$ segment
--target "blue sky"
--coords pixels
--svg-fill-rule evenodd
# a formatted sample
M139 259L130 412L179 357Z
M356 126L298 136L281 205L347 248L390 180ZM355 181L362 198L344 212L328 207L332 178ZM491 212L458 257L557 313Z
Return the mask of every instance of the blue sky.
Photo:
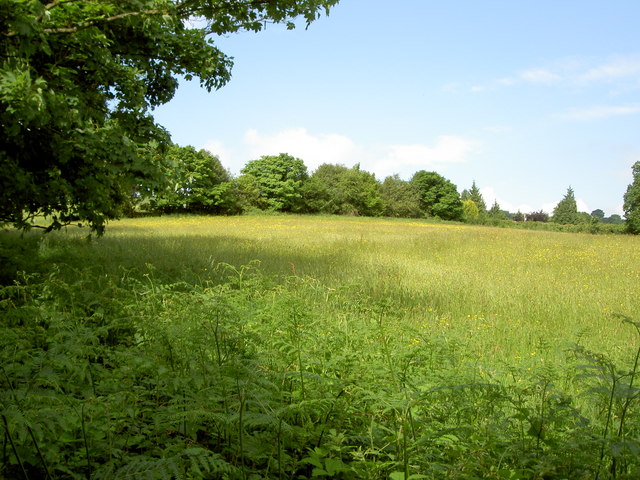
M496 199L503 209L526 212L542 209L550 213L570 185L574 189L580 210L622 214L622 198L631 178L631 165L640 158L640 0L539 0L535 1L419 0L343 0L324 18L290 32L276 24L259 33L245 32L216 39L216 44L236 61L229 85L209 94L195 82L182 82L175 99L155 111L156 120L168 129L175 143L211 150L233 174L237 174L248 160L283 152L302 158L311 172L321 163L357 164L381 179L396 173L406 180L418 170L437 171L462 189L470 187L474 179L489 205Z

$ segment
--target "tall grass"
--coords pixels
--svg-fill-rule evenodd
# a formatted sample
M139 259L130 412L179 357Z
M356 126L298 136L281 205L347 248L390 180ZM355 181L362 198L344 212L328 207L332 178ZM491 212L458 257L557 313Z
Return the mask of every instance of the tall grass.
M636 237L543 232L406 221L289 216L265 217L186 217L130 219L112 224L106 237L93 243L90 255L99 262L153 264L168 276L183 274L209 279L213 266L220 262L243 265L257 259L265 273L279 275L294 274L313 277L334 288L355 284L373 298L390 301L406 315L408 321L463 341L467 348L507 361L563 348L566 342L580 341L587 347L616 354L629 349L628 334L611 316L617 312L637 316L640 312L637 296L640 285L640 239Z
M0 382L3 446L0 476L30 478L392 478L637 478L640 426L637 386L639 314L636 297L640 281L639 238L529 231L398 220L289 216L224 218L187 216L128 220L112 224L103 238L88 241L81 231L69 230L44 237L4 232L2 277L13 282L1 289ZM613 313L626 313L624 322Z

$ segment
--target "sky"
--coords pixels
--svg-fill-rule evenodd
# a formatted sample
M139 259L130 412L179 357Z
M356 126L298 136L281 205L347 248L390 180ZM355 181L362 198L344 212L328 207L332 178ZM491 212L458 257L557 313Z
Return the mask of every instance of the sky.
M350 167L357 164L380 180L395 173L407 181L418 170L436 171L453 182L461 193L475 182L490 207L496 200L503 209L526 213L541 209L550 214L571 186L581 211L604 210L607 215L622 214L623 195L632 180L631 167L640 157L640 0L446 0L342 0L327 16L291 31L279 25L269 25L261 33L243 32L215 38L216 46L235 59L230 83L210 94L195 81L182 81L174 99L153 111L157 122L167 128L176 144L208 149L236 176L248 161L284 152L304 160L310 173L323 163L337 163Z

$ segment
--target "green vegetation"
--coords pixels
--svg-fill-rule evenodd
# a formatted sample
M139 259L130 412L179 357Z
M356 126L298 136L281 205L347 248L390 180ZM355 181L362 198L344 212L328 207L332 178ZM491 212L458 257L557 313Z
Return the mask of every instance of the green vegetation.
M640 160L632 166L633 180L632 184L628 186L627 190L624 196L624 209L627 222L627 231L636 234L640 234Z
M155 190L163 167L157 163L168 140L168 133L154 121L150 111L172 99L178 86L178 77L198 78L202 87L210 91L227 84L233 61L215 46L215 37L241 31L259 31L271 23L282 23L294 29L294 19L301 16L309 24L336 4L338 0L289 0L214 2L206 0L151 0L51 1L1 0L0 5L0 124L2 128L0 147L0 222L26 227L33 218L43 214L52 217L51 228L82 221L101 233L106 220L120 216L129 194L140 188Z
M552 218L555 223L568 224L578 224L579 219L576 201L573 189L569 187L563 199L558 203L554 209Z
M111 225L105 237L88 241L77 229L42 235L2 231L0 309L0 403L3 443L0 478L239 478L503 479L637 478L640 473L640 423L637 380L639 344L637 291L640 284L639 237L569 234L410 221L339 217L266 216L230 217L177 216L131 219Z
M422 170L415 173L412 178L411 182L419 193L420 201L420 207L424 215L428 217L437 217L446 220L461 220L463 215L462 201L455 185L451 182L436 172L429 172Z

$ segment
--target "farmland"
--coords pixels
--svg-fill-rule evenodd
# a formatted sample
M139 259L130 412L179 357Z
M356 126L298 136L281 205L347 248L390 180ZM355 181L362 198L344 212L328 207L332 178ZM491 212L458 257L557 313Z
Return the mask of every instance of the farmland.
M3 232L3 252L17 252L15 264L4 274L14 282L2 290L3 419L5 426L4 472L55 478L176 478L531 478L635 478L640 472L637 456L640 421L634 382L639 338L634 320L639 320L640 239L635 237L532 231L403 220L268 215L231 217L178 216L130 219L110 224L105 236L88 242L82 229L71 229L41 237Z

